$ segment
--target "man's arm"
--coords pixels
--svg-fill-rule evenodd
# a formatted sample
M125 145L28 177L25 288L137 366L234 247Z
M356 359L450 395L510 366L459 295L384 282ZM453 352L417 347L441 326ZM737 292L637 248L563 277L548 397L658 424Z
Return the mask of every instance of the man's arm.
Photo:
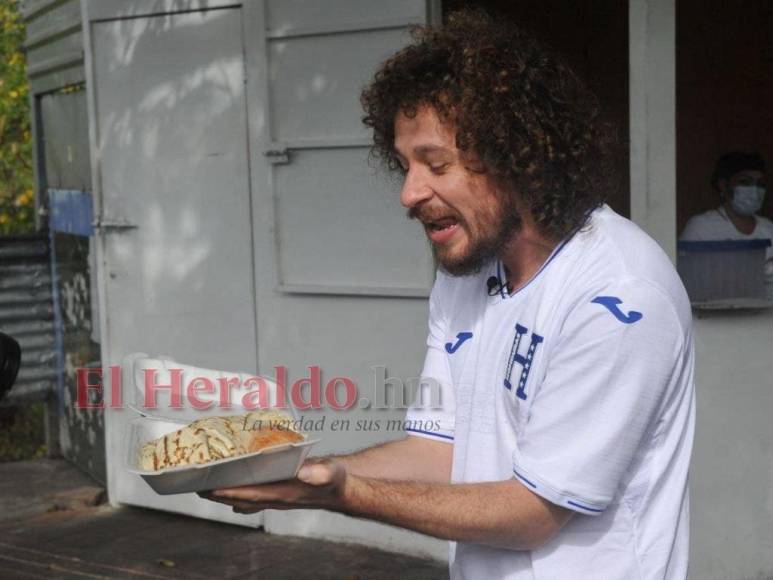
M555 535L571 516L571 511L553 504L534 494L514 478L507 481L470 484L432 484L413 482L380 481L352 476L347 477L342 497L333 503L332 509L360 517L364 517L407 528L447 540L473 542L515 550L532 550L542 545Z
M416 437L404 439L348 456L307 463L299 472L297 479L277 483L218 490L202 496L231 506L239 513L252 513L266 509L324 509L375 520L410 529L448 540L473 542L516 550L534 549L553 537L570 518L572 512L549 502L533 493L516 480L470 484L449 484L451 445ZM407 481L394 481L395 477L411 479Z
M329 457L343 464L348 474L373 479L406 480L422 482L450 483L453 448L453 444L416 436L409 436L403 439L380 444L348 455Z

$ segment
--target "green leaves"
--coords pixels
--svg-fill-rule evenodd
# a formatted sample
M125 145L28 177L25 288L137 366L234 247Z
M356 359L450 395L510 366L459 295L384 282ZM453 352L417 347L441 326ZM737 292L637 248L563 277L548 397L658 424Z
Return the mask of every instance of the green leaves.
M32 144L30 130L30 117L26 71L26 60L22 48L25 35L24 23L15 0L0 0L0 235L34 230L34 199L32 165Z

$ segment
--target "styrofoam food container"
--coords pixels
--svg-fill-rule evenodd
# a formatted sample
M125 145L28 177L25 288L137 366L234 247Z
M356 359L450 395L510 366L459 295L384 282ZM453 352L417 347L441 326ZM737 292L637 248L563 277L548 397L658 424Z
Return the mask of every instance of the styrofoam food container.
M135 405L129 405L138 416L128 423L125 464L127 471L142 477L157 494L166 495L206 491L214 489L280 481L295 477L312 447L319 440L309 440L305 434L302 442L284 444L264 449L256 452L199 464L165 468L154 471L142 470L139 464L140 451L144 444L164 435L173 432L202 417L187 415L183 419L154 416L137 407L139 386L135 377L141 376L142 368L154 368L163 371L172 368L183 368L193 376L226 376L233 374L187 366L167 359L153 359L142 353L135 353L125 358L122 373L123 381L129 379L135 388ZM248 410L224 409L217 413L212 411L207 415L237 415ZM282 409L294 419L298 418L293 408Z

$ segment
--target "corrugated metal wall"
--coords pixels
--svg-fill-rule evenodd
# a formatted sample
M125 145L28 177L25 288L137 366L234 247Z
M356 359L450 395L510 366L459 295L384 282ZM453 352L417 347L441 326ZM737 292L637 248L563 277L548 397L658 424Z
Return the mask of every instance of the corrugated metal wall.
M18 378L6 401L11 402L33 397L41 398L54 389L57 383L54 316L48 242L44 235L23 236L0 237L0 330L16 339L22 348L22 360Z

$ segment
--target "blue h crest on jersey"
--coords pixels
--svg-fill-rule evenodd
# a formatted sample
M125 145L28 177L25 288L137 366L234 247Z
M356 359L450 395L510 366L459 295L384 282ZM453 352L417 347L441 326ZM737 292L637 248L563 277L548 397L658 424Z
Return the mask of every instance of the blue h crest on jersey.
M529 329L517 323L515 324L515 334L511 348L504 380L504 385L508 390L512 390L511 378L515 364L518 363L521 367L521 371L516 392L516 396L523 400L527 400L526 386L534 357L538 347L543 342L544 337L532 332L529 344L525 355L520 353L522 338L529 333Z

